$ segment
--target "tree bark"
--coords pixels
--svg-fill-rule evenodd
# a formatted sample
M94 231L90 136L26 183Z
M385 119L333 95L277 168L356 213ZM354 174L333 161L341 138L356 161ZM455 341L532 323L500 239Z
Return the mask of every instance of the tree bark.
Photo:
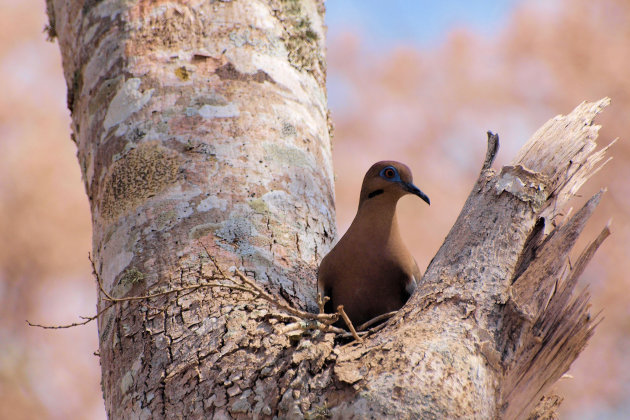
M333 181L325 86L323 4L317 1L249 1L137 2L97 1L72 2L52 0L48 2L49 34L58 36L68 88L68 105L72 113L72 128L93 217L93 257L105 290L115 297L142 295L197 280L197 274L208 263L203 244L224 267L237 266L278 296L301 308L315 309L315 269L335 236ZM250 341L249 332L272 328L261 303L243 304L237 293L226 290L205 290L141 302L123 302L102 313L99 319L100 348L105 404L109 418L163 417L200 417L240 412L232 403L259 395L249 411L259 413L276 409L278 389L270 391L273 374L254 379L243 371L277 357L272 349L260 350L284 337ZM109 303L100 296L98 307L102 311Z
M323 3L316 0L279 0L164 2L67 1L48 0L49 34L58 37L67 84L73 134L93 216L93 256L100 289L98 304L103 393L109 418L493 418L518 418L550 415L558 400L542 394L566 371L593 331L585 293L572 295L577 277L607 234L605 230L572 267L566 256L601 196L597 195L565 223L552 224L567 200L594 171L605 152L593 153L598 128L590 123L607 101L581 105L568 117L556 117L536 133L511 164L497 173L489 167L495 152L491 152L461 214L407 305L380 330L368 334L362 343L351 342L310 322L301 323L286 307L315 311L315 269L335 238L331 152L325 85ZM280 306L228 280L238 268L279 301ZM212 280L214 287L195 287Z

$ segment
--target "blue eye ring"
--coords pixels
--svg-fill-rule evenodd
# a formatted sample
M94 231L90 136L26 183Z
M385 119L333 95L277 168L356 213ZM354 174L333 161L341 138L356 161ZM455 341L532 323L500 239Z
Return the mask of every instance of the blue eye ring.
M386 166L388 167L383 168L380 173L379 175L383 178L389 181L400 181L400 177L398 172L395 167L391 166Z

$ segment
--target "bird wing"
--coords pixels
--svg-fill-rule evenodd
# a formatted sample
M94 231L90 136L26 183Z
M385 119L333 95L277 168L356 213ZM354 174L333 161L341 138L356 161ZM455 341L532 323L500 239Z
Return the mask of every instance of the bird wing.
M421 272L419 268L415 259L413 259L413 263L412 276L410 280L406 285L405 287L405 291L411 296L417 287L418 283L420 280L422 276Z

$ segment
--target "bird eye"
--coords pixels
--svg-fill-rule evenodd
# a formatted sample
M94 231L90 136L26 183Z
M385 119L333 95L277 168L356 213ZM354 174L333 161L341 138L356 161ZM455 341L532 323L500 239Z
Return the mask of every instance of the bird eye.
M386 168L383 173L386 178L394 178L396 174L394 169L390 167L388 168Z

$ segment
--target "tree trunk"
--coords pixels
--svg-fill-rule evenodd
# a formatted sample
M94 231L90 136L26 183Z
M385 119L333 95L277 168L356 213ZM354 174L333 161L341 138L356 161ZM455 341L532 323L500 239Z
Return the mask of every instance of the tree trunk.
M571 297L576 278L605 236L607 229L573 267L567 265L567 254L599 198L599 194L567 222L552 228L558 211L591 173L604 152L592 153L598 128L590 123L605 103L583 104L567 117L557 117L537 132L516 159L497 174L490 167L492 152L461 214L409 303L379 331L370 333L362 343L348 341L305 322L298 333L289 331L297 319L286 306L315 311L315 268L335 237L333 183L325 82L323 3L316 0L279 0L167 2L64 1L48 0L49 34L58 36L67 83L73 130L93 217L93 256L100 289L98 304L103 393L109 418L453 418L526 417L539 404L535 415L548 416L558 399L541 397L548 387L566 371L593 331L584 293ZM242 271L278 299L280 307L234 281L223 267Z
M49 1L50 30L58 36L68 88L68 105L72 113L72 127L93 216L93 255L104 289L115 297L138 295L196 281L196 275L206 263L204 244L222 266L237 266L271 291L299 307L315 308L315 269L335 236L333 182L325 87L323 5L316 1L123 2L107 1ZM237 294L224 290L206 290L142 302L124 302L104 312L99 319L100 351L106 407L110 418L201 416L238 411L233 402L251 395L255 386L261 388L252 412L276 410L278 390L269 391L273 376L254 378L243 371L278 356L258 340L250 341L249 332L272 327L257 303L243 305ZM236 351L248 343L261 350ZM100 311L110 303L99 299Z

